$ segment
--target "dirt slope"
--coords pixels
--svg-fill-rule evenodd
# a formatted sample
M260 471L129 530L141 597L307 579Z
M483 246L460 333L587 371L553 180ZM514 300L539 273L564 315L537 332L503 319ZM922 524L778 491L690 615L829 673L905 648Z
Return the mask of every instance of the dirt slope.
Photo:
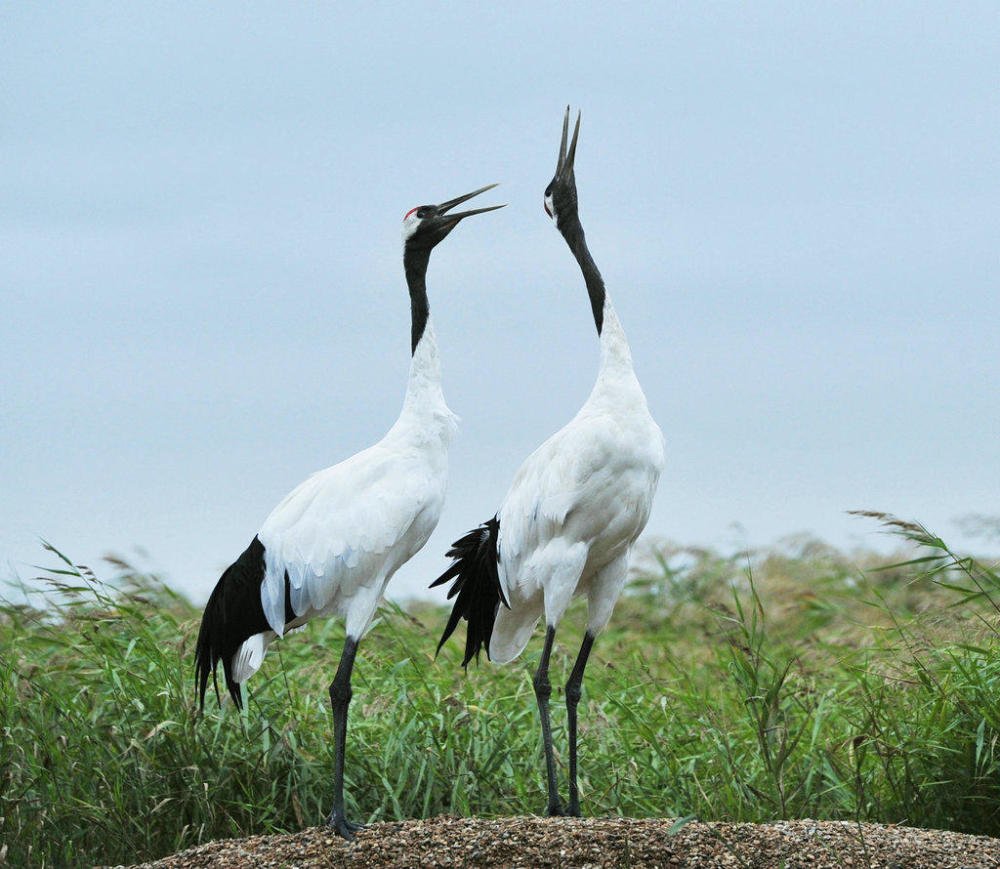
M761 824L690 823L677 830L673 819L555 819L524 817L489 820L440 817L426 820L375 824L360 832L352 843L345 843L320 826L297 833L213 842L152 863L142 864L143 869L278 869L317 869L331 867L408 867L441 866L521 867L773 867L862 867L874 869L925 869L931 867L1000 869L1000 839L905 827L806 820Z

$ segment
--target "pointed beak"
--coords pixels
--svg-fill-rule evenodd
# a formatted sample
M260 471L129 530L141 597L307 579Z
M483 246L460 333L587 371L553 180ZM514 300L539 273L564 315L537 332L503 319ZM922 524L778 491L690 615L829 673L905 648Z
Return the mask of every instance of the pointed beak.
M573 171L582 111L578 112L577 118L571 143L567 153L567 144L570 107L567 106L564 118L560 148L556 171L556 176Z
M483 213L505 207L505 204L469 210L453 214L446 214L450 209L484 192L494 188L499 185L494 183L438 205L438 215L443 218L449 221L454 225L464 218L473 215Z

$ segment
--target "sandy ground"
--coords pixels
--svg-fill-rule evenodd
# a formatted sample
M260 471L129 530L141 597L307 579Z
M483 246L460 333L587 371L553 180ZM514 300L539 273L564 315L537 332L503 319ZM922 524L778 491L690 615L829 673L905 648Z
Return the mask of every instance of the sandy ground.
M329 867L421 867L428 866L527 867L761 867L861 867L865 869L1000 868L1000 839L908 827L804 820L761 824L691 823L682 826L671 819L585 819L522 817L491 820L439 817L426 820L375 824L358 833L353 843L343 842L324 827L311 828L298 833L213 842L152 863L140 864L145 869L317 869Z

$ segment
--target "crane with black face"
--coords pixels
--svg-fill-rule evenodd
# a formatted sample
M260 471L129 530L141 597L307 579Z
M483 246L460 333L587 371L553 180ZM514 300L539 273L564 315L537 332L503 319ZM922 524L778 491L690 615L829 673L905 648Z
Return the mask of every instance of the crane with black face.
M359 828L345 817L343 782L348 707L352 696L351 676L359 641L372 621L383 592L395 571L423 547L438 522L445 495L448 447L458 424L445 402L441 382L441 365L427 299L426 274L432 250L465 218L504 206L494 206L453 213L453 207L497 185L491 185L440 204L420 206L407 212L403 222L403 260L411 307L411 362L402 410L395 424L379 442L336 465L313 474L284 498L265 520L249 546L221 576L206 605L196 646L196 674L202 710L209 677L221 661L227 689L237 707L242 707L241 684L260 668L269 643L313 618L337 615L346 621L346 638L340 662L329 690L334 723L335 754L333 806L326 823L347 839Z
M456 600L438 648L442 646L463 618L468 622L463 666L485 648L491 661L502 663L515 659L527 645L540 618L545 617L545 640L533 682L540 718L546 768L549 815L580 815L577 773L577 708L581 697L583 674L596 637L608 622L625 582L632 547L647 522L665 456L663 434L653 419L633 368L629 344L586 241L579 215L574 168L580 118L567 148L569 111L567 107L556 171L544 194L544 208L567 243L582 272L599 339L600 359L595 385L578 414L523 462L496 516L454 543L448 554L454 562L432 585L453 581L448 595ZM566 686L569 747L569 802L565 808L558 794L549 709L551 690L548 669L557 626L572 599L580 594L587 598L587 621L583 642Z

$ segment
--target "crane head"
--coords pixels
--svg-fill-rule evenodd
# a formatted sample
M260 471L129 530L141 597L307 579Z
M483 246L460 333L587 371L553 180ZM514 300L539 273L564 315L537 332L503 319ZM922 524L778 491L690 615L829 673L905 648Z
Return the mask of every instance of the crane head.
M561 230L567 219L577 215L577 196L574 171L575 155L582 113L578 113L572 140L567 150L568 129L570 109L567 105L563 124L560 148L555 173L544 194L544 207L546 212Z
M492 184L436 205L422 205L409 210L404 217L402 230L404 246L408 249L429 251L447 236L461 220L469 216L502 208L504 205L491 206L454 213L449 213L452 208L498 185Z

